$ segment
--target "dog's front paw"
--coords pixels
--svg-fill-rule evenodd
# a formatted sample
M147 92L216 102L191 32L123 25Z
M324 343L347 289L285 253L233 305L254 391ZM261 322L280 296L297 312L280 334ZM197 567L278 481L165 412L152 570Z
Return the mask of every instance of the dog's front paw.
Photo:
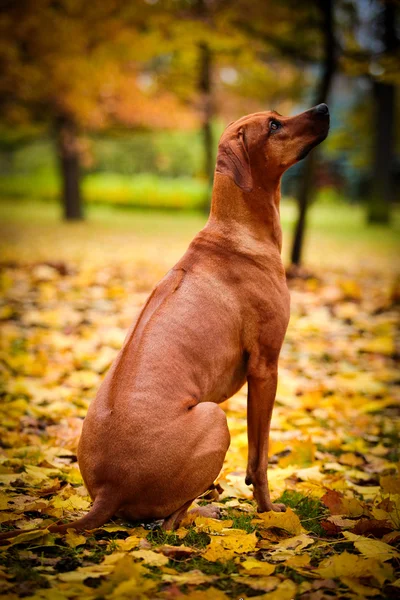
M273 503L269 501L268 502L264 502L258 503L257 513L258 511L258 513L271 512L269 511L278 512L286 512L286 507L284 504L280 503Z

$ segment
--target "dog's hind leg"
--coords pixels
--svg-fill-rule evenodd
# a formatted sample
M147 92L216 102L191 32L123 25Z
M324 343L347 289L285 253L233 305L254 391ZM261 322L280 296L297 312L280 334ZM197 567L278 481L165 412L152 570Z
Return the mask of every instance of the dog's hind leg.
M167 530L176 528L186 515L189 507L195 499L211 487L222 468L225 455L230 443L230 437L225 414L217 404L207 402L196 404L186 418L186 427L183 435L185 439L185 450L191 457L190 463L185 468L189 470L184 486L193 493L191 500L185 502L164 520L163 529ZM190 513L212 517L219 517L219 509L210 505L203 507L196 506Z

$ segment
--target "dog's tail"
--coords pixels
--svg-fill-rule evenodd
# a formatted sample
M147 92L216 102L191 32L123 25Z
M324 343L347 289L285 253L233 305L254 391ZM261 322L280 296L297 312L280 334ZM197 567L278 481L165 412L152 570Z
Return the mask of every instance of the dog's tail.
M48 527L47 530L52 533L65 533L67 530L72 529L79 531L94 529L102 526L116 513L120 505L110 502L110 498L99 494L96 498L92 507L88 514L81 518L70 523L61 525L55 524ZM10 539L22 534L35 531L41 531L38 529L33 529L29 530L23 530L11 531L0 534L0 541Z

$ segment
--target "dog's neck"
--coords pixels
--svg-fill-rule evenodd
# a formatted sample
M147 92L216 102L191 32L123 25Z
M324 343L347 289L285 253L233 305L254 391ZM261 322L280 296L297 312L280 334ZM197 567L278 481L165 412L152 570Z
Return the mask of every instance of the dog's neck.
M281 253L282 241L282 232L280 222L280 177L275 181L270 181L261 185L257 182L253 187L252 191L247 192L239 188L229 176L215 172L210 215L207 226L213 229L216 228L230 237L237 236L250 236L255 242L273 244Z

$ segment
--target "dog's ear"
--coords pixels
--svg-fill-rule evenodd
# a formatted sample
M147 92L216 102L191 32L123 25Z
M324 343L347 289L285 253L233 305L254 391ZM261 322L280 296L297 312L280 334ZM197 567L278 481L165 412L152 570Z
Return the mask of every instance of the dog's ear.
M246 145L244 129L242 127L234 137L219 144L216 168L216 172L230 176L241 189L248 192L252 191L253 185L249 156Z

